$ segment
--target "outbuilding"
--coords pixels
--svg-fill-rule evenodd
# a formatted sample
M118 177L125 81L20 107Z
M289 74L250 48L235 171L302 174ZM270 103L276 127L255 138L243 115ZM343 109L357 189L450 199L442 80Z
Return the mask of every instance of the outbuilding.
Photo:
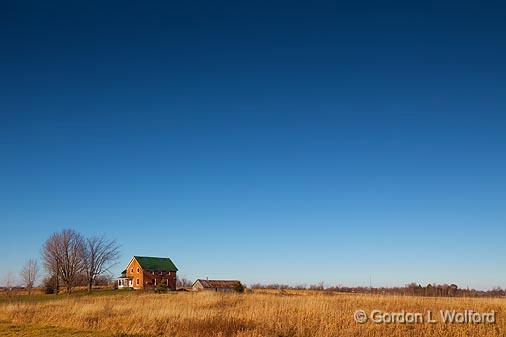
M240 280L217 280L201 279L197 279L192 286L192 291L203 291L226 292L230 292L239 291L242 287Z

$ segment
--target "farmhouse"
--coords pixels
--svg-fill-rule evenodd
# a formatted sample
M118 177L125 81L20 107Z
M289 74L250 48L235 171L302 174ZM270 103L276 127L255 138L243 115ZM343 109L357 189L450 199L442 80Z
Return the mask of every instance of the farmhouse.
M170 290L176 290L176 274L178 270L170 258L134 256L130 261L120 277L117 280L118 288L149 289L153 289L158 286L164 285Z
M192 286L192 291L204 291L227 292L233 292L238 290L241 286L241 282L237 280L215 280L201 279L197 279Z

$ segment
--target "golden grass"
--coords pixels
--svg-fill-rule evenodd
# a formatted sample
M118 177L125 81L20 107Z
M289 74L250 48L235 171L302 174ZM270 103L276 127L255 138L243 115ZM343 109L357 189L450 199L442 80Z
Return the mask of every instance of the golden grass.
M6 322L0 321L0 336L7 337L56 337L54 336L63 337L119 337L118 335L103 333L97 333L93 331L86 331L69 328L56 327L52 326L28 325L27 324L19 325Z
M258 336L294 337L361 336L373 337L428 336L502 336L506 336L506 299L430 298L348 294L330 294L307 291L287 292L283 293L263 291L252 294L183 293L147 294L128 292L120 296L93 296L71 297L56 301L4 303L0 305L0 319L20 325L46 325L112 334L194 337L225 336L253 337ZM367 312L377 309L387 312L397 312L403 310L410 312L438 311L447 309L485 311L496 310L497 324L376 324L372 323L358 324L353 320L353 313L359 308Z

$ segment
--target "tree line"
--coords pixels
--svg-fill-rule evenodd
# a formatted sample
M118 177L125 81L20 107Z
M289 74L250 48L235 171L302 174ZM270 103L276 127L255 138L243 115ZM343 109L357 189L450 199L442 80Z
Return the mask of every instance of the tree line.
M43 280L43 285L47 293L59 293L62 287L70 294L75 286L86 286L90 293L95 284L111 284L109 274L110 270L117 262L120 256L119 251L119 246L115 240L111 240L104 237L94 235L87 237L72 229L65 230L51 234L42 246L41 255L42 265L48 276ZM32 258L27 261L20 272L20 280L30 296L37 281L41 275L38 261ZM4 284L8 292L16 288L13 274L8 272Z
M285 290L308 290L334 292L359 293L400 295L415 296L438 297L506 297L506 289L498 287L488 290L480 290L465 288L460 288L455 284L429 284L425 286L415 283L411 283L401 287L367 287L363 286L351 287L336 285L338 286L325 286L323 282L309 285L305 284L296 285L280 284L261 284L259 283L250 285L252 289L273 289L282 291Z

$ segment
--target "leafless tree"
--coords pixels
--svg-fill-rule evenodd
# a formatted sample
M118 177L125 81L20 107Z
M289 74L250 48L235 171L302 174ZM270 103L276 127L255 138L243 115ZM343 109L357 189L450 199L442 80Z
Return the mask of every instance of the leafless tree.
M99 286L108 286L113 285L115 279L111 273L106 273L108 274L100 275L96 276L94 280L94 285Z
M61 233L53 233L45 242L42 248L41 252L44 269L52 276L48 279L54 281L54 291L57 295L59 291L60 268L62 257L59 248L59 242L61 239Z
M87 280L88 292L92 292L92 287L96 277L110 271L110 269L117 261L119 257L119 247L115 240L109 240L101 236L93 236L86 239L84 243L83 256L83 265Z
M39 267L37 261L33 259L29 259L21 271L20 275L25 287L28 291L28 295L31 295L32 290L34 285L37 280L39 272Z
M61 232L52 234L46 241L42 249L42 257L46 270L56 276L56 291L58 291L58 284L60 278L69 293L70 294L80 273L84 270L83 256L84 246L84 240L81 234L71 229L66 229Z
M4 289L5 291L6 297L9 298L13 295L15 286L15 281L14 274L11 272L7 272L4 277L3 282Z
M180 288L187 288L192 286L192 282L183 275L184 276L177 276L176 282L176 286Z

